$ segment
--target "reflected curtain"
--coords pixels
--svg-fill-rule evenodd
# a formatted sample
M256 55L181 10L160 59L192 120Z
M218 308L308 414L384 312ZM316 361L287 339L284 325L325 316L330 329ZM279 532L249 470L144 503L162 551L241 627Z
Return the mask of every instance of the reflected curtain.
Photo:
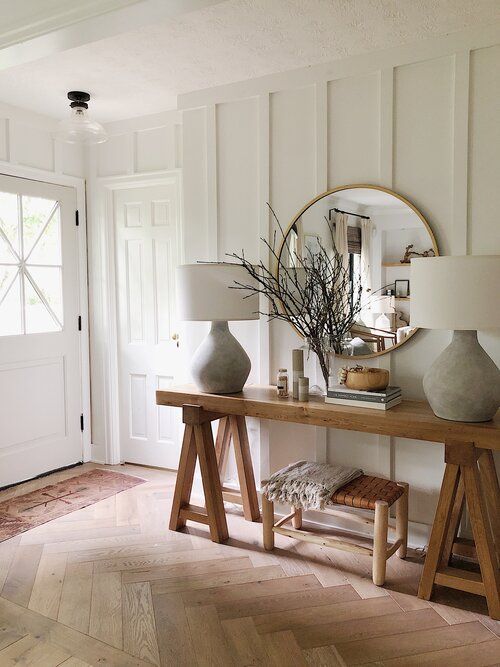
M341 256L344 269L348 270L349 266L348 239L347 235L348 219L348 215L343 213L337 213L335 219L335 243L337 251Z
M371 281L371 247L372 223L370 219L361 219L361 283L364 294L370 293L372 288Z

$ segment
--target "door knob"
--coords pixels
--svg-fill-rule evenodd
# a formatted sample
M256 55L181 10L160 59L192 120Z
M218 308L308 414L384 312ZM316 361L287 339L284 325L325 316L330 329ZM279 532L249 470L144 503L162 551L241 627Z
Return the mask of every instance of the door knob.
M179 343L180 337L178 333L173 333L171 337L173 341L177 342L176 343L176 346L179 347Z

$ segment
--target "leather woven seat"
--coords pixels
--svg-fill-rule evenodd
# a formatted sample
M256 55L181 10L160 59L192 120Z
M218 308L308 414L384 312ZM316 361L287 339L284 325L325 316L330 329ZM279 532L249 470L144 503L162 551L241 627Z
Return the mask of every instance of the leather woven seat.
M361 509L366 509L375 510L375 501L379 500L386 501L390 507L404 493L404 489L395 482L374 476L362 475L342 487L334 493L331 499L331 504L338 504Z

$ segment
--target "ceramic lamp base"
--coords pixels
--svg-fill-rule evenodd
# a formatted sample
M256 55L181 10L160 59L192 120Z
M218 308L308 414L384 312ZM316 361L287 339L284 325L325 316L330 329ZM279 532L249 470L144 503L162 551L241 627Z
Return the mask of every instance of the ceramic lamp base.
M423 383L425 394L435 415L448 420L466 422L483 422L491 420L495 415L500 404L500 370L478 342L476 331L454 331L451 344L444 350L424 376Z
M193 356L191 371L193 379L199 389L205 393L226 394L241 392L251 370L251 361L244 349L234 336L230 332L227 321L213 321L210 331Z

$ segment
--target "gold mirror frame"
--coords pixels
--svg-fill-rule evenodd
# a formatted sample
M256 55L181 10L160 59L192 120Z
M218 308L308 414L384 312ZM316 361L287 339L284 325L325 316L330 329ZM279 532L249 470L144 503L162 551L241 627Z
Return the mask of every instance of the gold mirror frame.
M366 184L351 184L333 188L322 193L311 200L297 213L288 226L278 252L278 258L281 258L282 251L289 233L292 228L306 211L318 201L332 194L348 190L361 188L380 191L393 196L409 207L420 219L424 225L430 237L435 256L439 256L439 250L435 236L429 223L413 203L401 195L390 189L381 186ZM337 357L343 359L357 359L355 360L375 358L394 351L409 341L419 330L417 327L413 332L408 335L404 340L385 350L365 355L348 356L338 354ZM301 338L304 338L294 325L290 323L290 325ZM279 264L276 269L275 275L278 280ZM281 307L285 310L283 302Z

